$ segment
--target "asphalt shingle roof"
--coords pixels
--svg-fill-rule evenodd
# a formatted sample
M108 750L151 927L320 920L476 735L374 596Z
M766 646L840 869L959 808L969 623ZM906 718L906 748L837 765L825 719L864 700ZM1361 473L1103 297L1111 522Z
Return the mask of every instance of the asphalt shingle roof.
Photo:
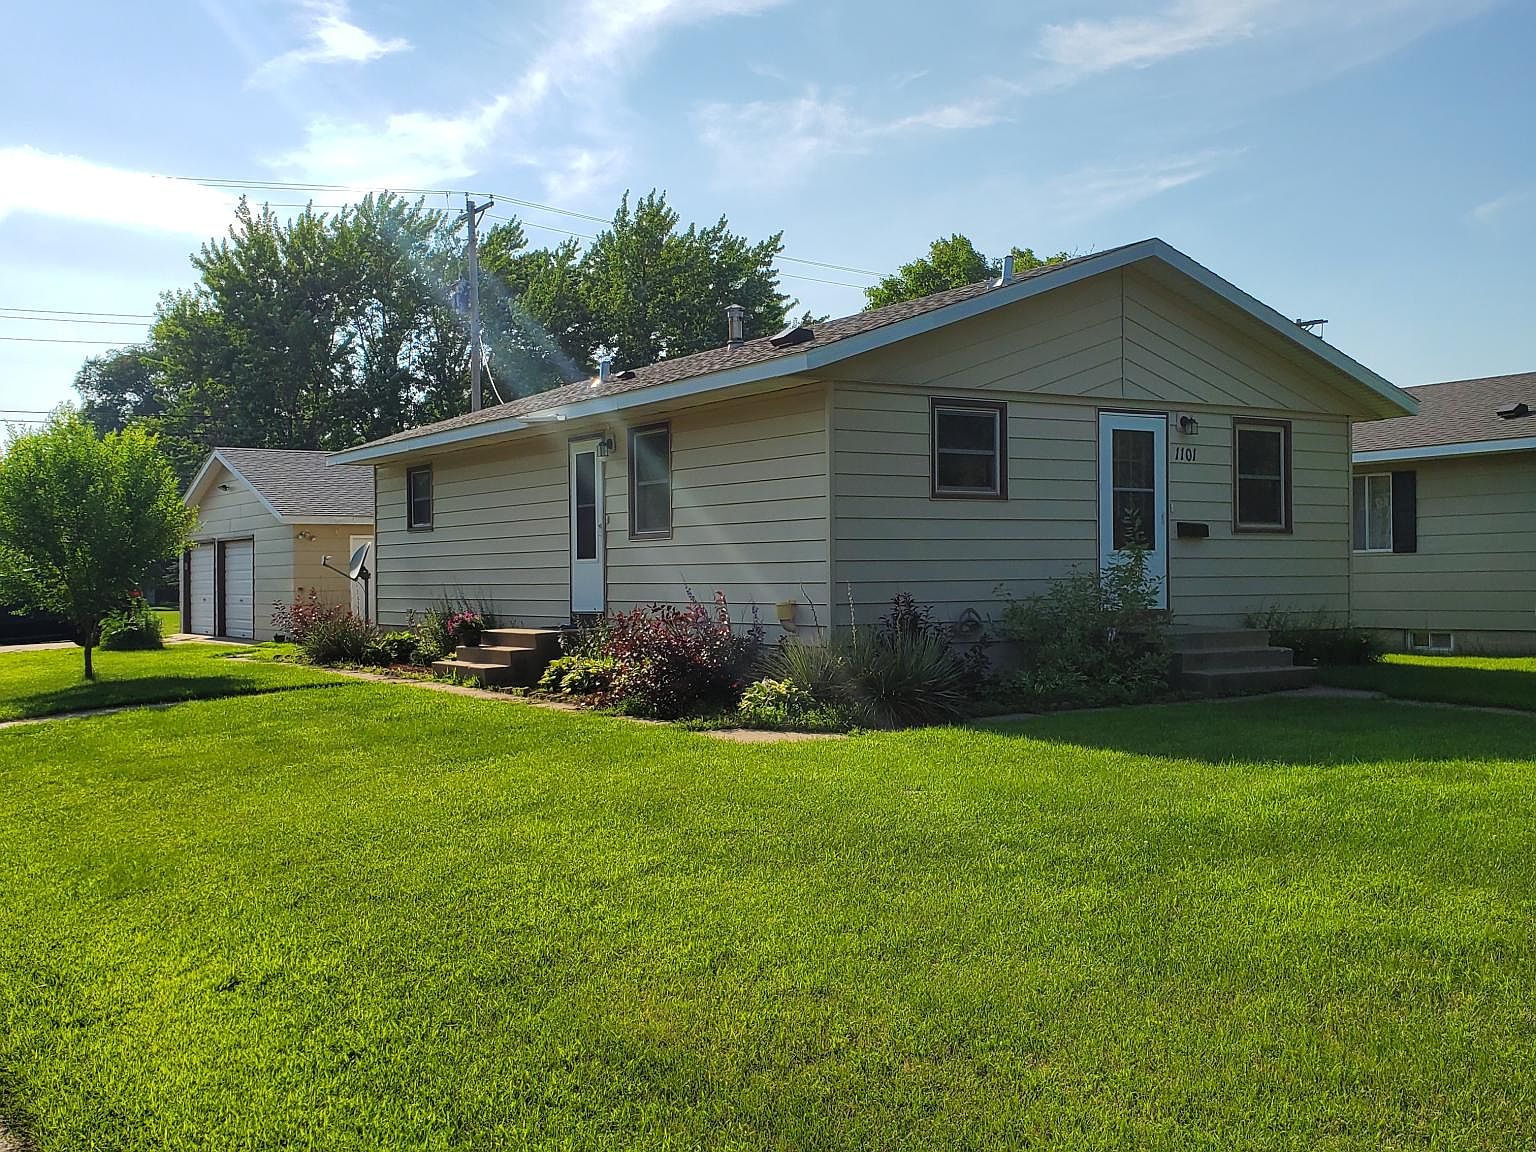
M999 286L997 280L987 280L812 325L812 339L783 347L773 345L771 336L748 340L736 347L724 346L627 370L616 365L606 385L588 379L409 430L370 442L375 445L390 444L441 431L471 427L483 423L528 415L591 399L607 397L795 355L985 294ZM1089 259L1103 257L1111 249L1015 274L1013 284Z
M1354 452L1409 449L1483 441L1536 437L1536 371L1502 376L1454 381L1408 388L1407 392L1420 404L1418 415L1355 424L1353 431ZM1500 410L1509 409L1522 402L1530 407L1532 415L1510 419L1498 415Z
M328 464L326 451L218 447L215 452L242 477L284 517L302 521L305 516L341 516L353 518L360 523L371 523L374 518L374 489L373 468L366 466Z

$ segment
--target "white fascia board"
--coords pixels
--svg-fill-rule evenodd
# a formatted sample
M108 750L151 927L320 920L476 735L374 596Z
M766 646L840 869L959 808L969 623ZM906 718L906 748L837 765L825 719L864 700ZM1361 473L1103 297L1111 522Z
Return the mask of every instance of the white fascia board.
M284 523L298 526L311 525L351 525L372 527L374 522L373 518L341 514L315 514L306 513L282 517Z
M1352 462L1357 465L1405 461L1443 459L1536 450L1536 436L1516 439L1488 440L1407 448L1358 451L1352 454Z
M962 301L836 341L828 345L750 365L525 414L373 446L366 445L331 455L328 462L339 464L366 463L519 431L552 415L574 420L787 376L806 374L839 362L948 325L1077 282L1151 258L1159 259L1388 401L1397 414L1418 414L1418 403L1404 391L1162 241L1155 237L1007 284Z
M239 472L216 448L194 478L184 497L184 503L190 504L194 495L198 494L207 479L213 464L216 462L220 465L251 492L270 515L280 523L289 523L261 491Z

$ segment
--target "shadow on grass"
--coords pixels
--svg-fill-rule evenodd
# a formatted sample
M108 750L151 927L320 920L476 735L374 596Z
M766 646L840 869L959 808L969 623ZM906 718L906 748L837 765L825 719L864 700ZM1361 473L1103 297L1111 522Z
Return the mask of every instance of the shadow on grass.
M35 719L77 712L160 704L167 704L350 686L343 680L300 683L261 683L235 676L219 675L143 677L118 682L100 680L94 684L79 683L63 689L16 698L10 702L14 713L11 719Z
M1269 763L1320 766L1402 761L1530 760L1536 757L1536 717L1467 712L1384 701L1281 697L1228 702L1199 702L1109 711L1063 713L1010 722L977 722L976 727L1002 736L1059 742L1086 748L1216 764Z
M1456 665L1381 663L1362 666L1319 669L1321 682L1336 686L1377 691L1398 698L1512 709L1536 712L1536 671Z

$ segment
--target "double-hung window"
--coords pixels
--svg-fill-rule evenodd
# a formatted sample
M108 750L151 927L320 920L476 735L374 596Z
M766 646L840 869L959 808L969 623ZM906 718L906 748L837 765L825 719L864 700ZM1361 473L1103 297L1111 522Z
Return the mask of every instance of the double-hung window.
M931 493L936 498L1006 498L1007 408L1005 403L977 400L936 399L931 400Z
M672 529L672 497L670 427L667 423L631 429L629 436L629 467L630 537L635 538L664 538L670 536Z
M1237 531L1284 532L1291 530L1291 461L1290 424L1278 421L1239 421L1234 421L1234 526Z
M407 507L407 527L413 530L423 530L433 528L433 518L432 469L430 465L406 470Z
M1393 492L1392 473L1359 474L1354 477L1353 506L1353 546L1356 551L1389 552L1394 550L1393 517Z

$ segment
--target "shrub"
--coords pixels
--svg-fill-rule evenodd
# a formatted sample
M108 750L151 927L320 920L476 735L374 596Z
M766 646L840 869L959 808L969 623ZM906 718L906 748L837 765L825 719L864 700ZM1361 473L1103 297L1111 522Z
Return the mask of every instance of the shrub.
M1292 649L1296 664L1334 666L1373 663L1381 657L1382 648L1372 635L1324 610L1302 610L1268 607L1261 611L1248 614L1244 619L1244 627L1268 631L1271 644Z
M1004 638L1018 644L1022 668L1001 684L1001 697L1011 705L1042 708L1130 703L1157 698L1168 693L1171 667L1165 620L1156 606L1158 581L1148 573L1146 552L1133 548L1098 571L1079 569L1051 582L1045 594L1007 604L999 628Z
M135 592L130 597L128 606L103 622L98 646L105 650L148 650L163 648L161 622L141 594Z
M616 660L605 656L568 655L552 660L538 682L538 687L545 691L570 695L593 696L608 696L611 692L620 666Z
M807 695L818 707L829 708L867 727L888 727L944 721L962 715L985 674L985 657L978 644L960 655L930 608L920 605L907 593L892 598L890 609L874 630L852 628L811 643L788 640L767 661L770 672Z
M305 597L286 604L276 604L272 618L274 626L279 632L288 635L299 648L304 658L313 664L361 663L366 660L374 634L372 626L347 608L323 602L312 589Z
M607 624L600 651L619 665L612 686L624 709L653 718L668 719L737 702L746 670L754 663L761 643L762 627L756 623L743 635L732 628L724 592L715 592L713 611L690 594L688 606L653 605L617 615Z
M816 707L816 701L809 692L790 681L764 678L748 686L743 693L737 709L743 721L769 727L786 726Z
M410 663L418 647L418 638L412 631L404 630L377 634L370 638L365 651L365 659L367 663L385 666Z

